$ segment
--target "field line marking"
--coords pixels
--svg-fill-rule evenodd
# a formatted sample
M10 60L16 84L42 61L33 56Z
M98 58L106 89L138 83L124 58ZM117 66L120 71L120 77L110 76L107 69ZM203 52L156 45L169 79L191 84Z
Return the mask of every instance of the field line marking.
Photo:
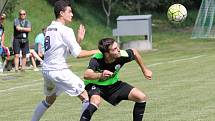
M176 60L169 61L166 63L174 63L180 61L192 60L195 59L205 56L206 55L198 55L200 56L195 56L193 57L180 59Z
M18 89L28 87L36 86L42 84L42 82L37 82L39 83L28 84L20 86L17 86L3 90L0 90L0 93L7 92L9 91ZM41 81L39 80L33 80L36 81Z
M163 62L160 62L148 65L148 67L150 67L160 65L167 63L173 63L183 61L195 59L196 59L207 55L198 55L200 56L195 56L193 57L180 59ZM18 86L10 88L4 90L0 90L0 94L1 93L13 90L27 87L30 87L42 84L42 82L38 82L40 83L27 84L27 85ZM38 80L33 80L36 81L40 81Z
M164 62L160 62L152 64L149 64L148 67L151 67L164 64L169 63L174 63L182 61L192 60L195 59L206 56L207 55L200 55L198 56L191 57L189 58L185 58L174 60Z

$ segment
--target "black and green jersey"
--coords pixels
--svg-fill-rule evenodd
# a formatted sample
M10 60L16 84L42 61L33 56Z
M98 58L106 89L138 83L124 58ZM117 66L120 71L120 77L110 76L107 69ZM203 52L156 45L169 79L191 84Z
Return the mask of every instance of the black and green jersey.
M84 81L86 85L90 83L96 84L99 85L111 85L118 81L119 79L119 71L125 63L129 62L135 59L133 51L130 49L126 49L128 50L121 50L120 53L122 55L113 62L111 63L105 63L103 55L104 54L98 53L94 55L93 55L89 63L88 69L91 69L96 72L102 72L104 70L108 70L114 73L112 76L105 80L86 80Z

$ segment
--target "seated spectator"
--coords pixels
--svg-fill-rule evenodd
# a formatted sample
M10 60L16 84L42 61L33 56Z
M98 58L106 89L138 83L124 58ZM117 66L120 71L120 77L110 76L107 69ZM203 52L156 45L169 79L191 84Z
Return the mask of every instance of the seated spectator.
M36 65L35 58L41 65L43 62L42 58L40 58L40 56L36 53L34 49L30 49L30 59L34 69L34 71L39 71L38 67L37 69L37 63Z
M35 39L35 46L34 50L36 51L39 56L39 57L43 59L44 53L44 44L45 36L46 28L42 28L42 32L37 35Z
M31 49L27 51L28 53L26 55L27 60L26 58L27 62L26 60L27 66L30 66L32 64L34 72L35 71L39 71L39 68L38 70L35 60L36 58L41 65L43 62L43 61L35 51L34 49ZM20 54L20 61L22 57L21 56L23 55Z

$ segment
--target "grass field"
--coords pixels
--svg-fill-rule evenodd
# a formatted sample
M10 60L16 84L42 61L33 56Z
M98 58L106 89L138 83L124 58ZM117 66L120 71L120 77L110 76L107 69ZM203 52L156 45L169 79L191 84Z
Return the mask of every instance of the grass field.
M158 37L162 38L162 34L157 35L155 34L153 39L157 40L154 45L155 51L143 52L142 55L144 61L153 72L154 75L153 80L149 81L144 78L140 70L135 62L131 62L123 67L120 74L121 79L137 87L145 92L149 97L144 118L145 116L145 121L215 121L215 103L214 105L215 95L214 89L215 81L215 74L214 70L215 54L214 55L215 47L215 40L195 40L185 39L180 41L173 37L172 40L158 41ZM33 111L38 102L44 98L43 93L43 80L40 72L35 72L30 70L23 73L17 73L9 72L0 75L0 121L29 121ZM62 94L51 108L46 112L41 121L78 121L79 119L81 103L77 98ZM92 121L132 121L132 117L133 103L128 101L124 101L115 107L114 107L104 101L99 110L95 114L92 119ZM89 58L78 60L72 59L67 59L72 66L71 69L78 75L82 77L84 69L86 68Z
M215 95L214 89L215 81L215 53L215 40L194 40L190 39L192 28L197 12L189 12L187 21L183 27L174 26L167 21L166 15L154 14L152 19L153 27L153 51L143 52L141 53L145 63L153 72L153 80L150 81L146 80L135 62L131 62L123 67L120 73L121 79L137 87L145 92L149 97L147 104L145 115L145 121L215 121L215 103L214 105ZM0 75L0 121L29 121L36 105L44 98L43 93L43 81L41 73L29 70L24 73L20 73L8 72ZM13 30L13 21L17 16L18 9L24 8L28 14L28 18L32 23L33 29L29 37L30 44L34 44L34 39L36 35L42 27L47 26L54 17L52 6L45 0L18 0L13 12L8 17L5 22L6 40L6 45L10 46ZM76 30L79 24L82 23L86 26L87 31L85 40L82 44L83 48L88 49L95 48L96 42L103 37L112 37L112 27L106 28L104 24L105 18L103 11L99 11L98 8L92 7L87 4L74 4L78 12L74 18L73 24L69 25ZM78 121L80 116L81 103L78 98L62 94L50 109L46 112L41 121ZM92 121L132 121L133 102L125 101L114 107L104 101L99 109L93 116ZM73 71L82 78L84 69L86 69L89 58L77 60L69 57L68 61ZM117 23L114 20L112 24ZM44 14L44 12L49 13L51 14ZM131 38L124 37L129 40Z

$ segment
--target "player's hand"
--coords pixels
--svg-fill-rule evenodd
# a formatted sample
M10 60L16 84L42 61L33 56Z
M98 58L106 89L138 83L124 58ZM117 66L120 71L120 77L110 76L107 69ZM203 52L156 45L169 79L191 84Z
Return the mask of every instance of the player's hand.
M106 70L105 69L102 73L101 77L100 78L101 80L105 80L114 74L113 73L113 72Z
M84 39L85 33L85 28L81 23L78 30L77 41L78 43L82 43L80 42Z
M152 78L152 71L146 68L146 70L145 68L143 72L146 79L151 80Z

